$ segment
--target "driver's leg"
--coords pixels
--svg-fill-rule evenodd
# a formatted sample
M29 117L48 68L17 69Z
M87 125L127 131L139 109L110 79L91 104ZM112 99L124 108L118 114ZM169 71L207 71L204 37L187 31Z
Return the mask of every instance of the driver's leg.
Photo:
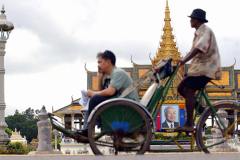
M185 91L186 107L187 115L187 119L184 126L191 127L193 127L194 123L193 122L193 116L194 108L196 101L196 99L194 95L195 95L196 90L190 88L186 88Z
M186 102L186 106L187 118L186 122L184 126L187 126L192 127L193 125L193 117L194 107L196 102L195 98L195 94L196 90L194 89L189 88L181 84L180 83L178 90L181 95L185 98Z
M184 125L184 128L186 128L190 130L192 130L194 124L193 121L193 116L194 108L196 101L195 97L195 93L197 89L194 89L190 87L192 83L192 77L187 77L189 76L185 77L179 85L178 87L178 91L180 94L180 95L184 97L186 101L186 105L187 119Z
M191 77L193 76L186 76L179 85L178 88L178 92L185 98L186 102L187 119L185 125L183 126L191 128L194 124L193 120L193 116L194 108L196 104L196 99L195 94L197 90L201 90L200 89L205 87L206 85L210 80L210 78L203 76Z

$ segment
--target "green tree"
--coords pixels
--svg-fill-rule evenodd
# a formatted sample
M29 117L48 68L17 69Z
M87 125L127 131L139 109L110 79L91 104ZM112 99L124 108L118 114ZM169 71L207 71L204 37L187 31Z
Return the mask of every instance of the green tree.
M9 128L5 128L5 132L7 133L9 137L12 135L12 130Z
M27 109L22 113L26 118L27 119L32 120L30 119L34 119L35 115L34 109L29 108Z
M15 111L14 115L7 116L5 119L6 123L8 124L8 128L12 129L10 130L15 130L15 128L19 131L20 131L22 136L26 136L27 141L30 142L33 138L37 138L37 123L38 119L35 114L34 110L30 108L27 109L21 113L17 110Z
M27 145L23 145L23 144L19 142L15 142L13 143L9 143L7 146L8 155L9 154L27 154L29 151L29 147L28 149Z

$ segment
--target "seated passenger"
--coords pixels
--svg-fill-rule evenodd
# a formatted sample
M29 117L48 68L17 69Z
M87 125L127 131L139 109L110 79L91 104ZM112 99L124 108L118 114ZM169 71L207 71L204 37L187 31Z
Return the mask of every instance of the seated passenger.
M106 51L98 53L97 58L98 66L99 70L99 74L105 77L109 77L106 79L110 82L103 82L102 90L98 91L89 90L88 89L87 94L90 98L88 109L86 116L84 119L84 126L83 130L80 131L80 134L87 136L87 119L91 112L96 106L102 102L111 98L115 98L119 97L124 90L130 86L133 82L131 78L127 73L127 72L122 69L115 66L116 60L114 53L108 50L106 50ZM136 101L139 101L137 90L135 89L125 97Z

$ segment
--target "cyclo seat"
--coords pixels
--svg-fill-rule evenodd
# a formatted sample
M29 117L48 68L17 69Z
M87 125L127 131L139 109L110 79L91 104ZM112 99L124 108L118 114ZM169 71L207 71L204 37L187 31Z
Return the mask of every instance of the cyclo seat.
M173 73L173 67L171 63L172 61L172 59L168 59L164 60L161 60L154 69L155 69L155 70L154 74L158 74L158 75L160 79L164 79L169 76Z

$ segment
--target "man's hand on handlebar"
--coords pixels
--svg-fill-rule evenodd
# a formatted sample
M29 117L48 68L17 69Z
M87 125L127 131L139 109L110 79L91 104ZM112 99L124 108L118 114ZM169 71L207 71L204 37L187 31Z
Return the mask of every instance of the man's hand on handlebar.
M181 66L185 64L186 62L183 60L179 60L178 63L179 66Z

